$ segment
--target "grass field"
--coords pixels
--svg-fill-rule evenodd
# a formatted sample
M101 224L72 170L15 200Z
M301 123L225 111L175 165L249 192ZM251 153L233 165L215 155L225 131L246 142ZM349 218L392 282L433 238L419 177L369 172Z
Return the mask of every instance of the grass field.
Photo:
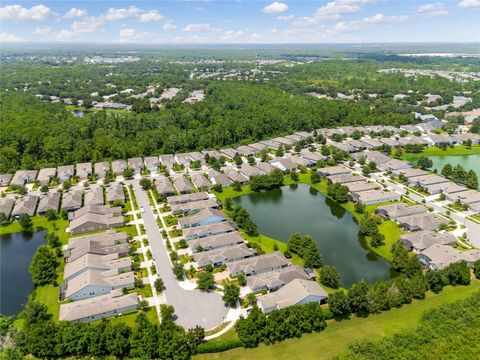
M255 349L249 349L239 348L220 353L214 353L198 355L194 359L251 360L261 359L266 360L289 360L330 359L346 350L353 341L364 338L379 339L385 336L390 336L397 332L408 329L415 329L418 325L422 315L426 310L463 299L480 290L480 281L476 280L472 286L460 287L447 287L439 294L428 293L426 300L415 301L411 304L379 314L371 315L366 318L353 317L349 320L339 322L329 319L327 329L321 333L307 334L298 339L292 339L270 346L262 345ZM228 339L233 339L232 334L228 334Z
M68 220L58 219L52 222L48 221L45 216L34 216L31 217L33 224L34 231L37 228L42 228L48 230L46 231L54 232L58 235L62 243L62 244L66 244L68 240L69 234L64 231L68 226ZM18 221L10 221L10 222L0 225L0 235L17 232L21 232L22 229Z
M480 154L480 145L474 145L470 147L467 147L463 145L458 145L453 147L448 147L444 150L438 147L434 146L426 147L422 153L404 153L403 158L410 161L417 158L425 156L456 156L463 155Z

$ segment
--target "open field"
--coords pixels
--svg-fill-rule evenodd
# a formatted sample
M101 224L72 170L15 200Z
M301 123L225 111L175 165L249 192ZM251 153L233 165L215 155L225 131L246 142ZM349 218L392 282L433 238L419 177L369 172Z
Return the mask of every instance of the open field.
M46 229L47 231L54 232L58 235L62 244L66 244L70 235L64 231L68 226L68 220L58 219L52 222L48 221L45 216L34 216L31 217L33 224L33 229L40 228ZM0 234L5 234L17 232L21 232L22 229L18 221L10 221L0 226Z
M480 145L472 145L471 147L467 147L463 145L459 145L452 147L448 147L444 150L440 148L435 146L431 146L427 147L420 153L405 153L401 158L411 161L416 158L419 158L425 156L455 156L476 154L480 154Z
M428 293L426 300L416 300L411 304L405 305L400 308L362 318L354 316L349 320L339 322L329 319L327 329L320 333L307 334L298 339L290 339L280 343L268 346L262 345L255 349L249 349L239 348L220 353L214 353L198 355L194 359L251 360L261 359L266 360L273 359L277 360L282 359L289 360L330 359L346 350L353 341L364 338L379 339L385 336L390 336L399 331L416 328L423 314L426 310L463 299L480 290L480 280L475 280L472 286L458 287L447 287L439 294ZM228 338L232 340L232 334L228 334Z

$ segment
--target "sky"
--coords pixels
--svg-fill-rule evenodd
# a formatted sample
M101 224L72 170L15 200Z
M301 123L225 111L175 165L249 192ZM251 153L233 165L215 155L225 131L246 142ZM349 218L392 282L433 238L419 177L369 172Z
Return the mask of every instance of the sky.
M314 0L306 1L296 0L274 1L234 0L217 1L213 0L109 1L17 1L1 0L0 5L0 43L15 42L53 42L64 43L155 44L236 43L240 44L255 43L342 43L399 42L480 42L480 0L419 1L415 0Z

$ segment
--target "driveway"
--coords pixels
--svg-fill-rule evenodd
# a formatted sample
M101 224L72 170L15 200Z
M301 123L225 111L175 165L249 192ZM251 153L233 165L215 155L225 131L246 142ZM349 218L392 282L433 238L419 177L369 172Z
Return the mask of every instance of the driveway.
M185 328L189 328L199 325L206 329L211 329L223 322L230 308L226 307L219 294L212 292L203 292L196 290L186 290L180 287L171 269L168 253L161 236L159 228L146 193L141 187L138 180L132 180L130 183L132 184L138 206L144 208L144 212L140 214L143 220L145 230L157 268L159 276L163 279L165 288L164 293L166 297L167 303L173 306L177 317L176 322Z

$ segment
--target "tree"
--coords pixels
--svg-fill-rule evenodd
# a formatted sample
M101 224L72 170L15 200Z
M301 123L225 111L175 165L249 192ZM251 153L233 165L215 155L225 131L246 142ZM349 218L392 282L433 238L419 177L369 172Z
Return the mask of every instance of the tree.
M384 245L385 243L385 236L378 231L378 227L377 230L377 231L372 234L371 237L370 242L371 246L377 248Z
M221 193L223 192L223 188L221 184L215 184L212 186L212 190L216 192Z
M207 291L215 288L215 283L213 275L211 272L206 272L206 271L198 274L197 283L197 287L198 289Z
M351 311L359 315L363 315L368 314L368 301L367 296L369 289L368 285L366 284L364 280L360 280L360 281L352 285L352 287L348 291L348 298Z
M467 261L461 261L459 262L453 263L448 266L441 271L445 274L445 276L450 285L456 286L459 285L470 285L470 271L466 262Z
M239 181L234 181L234 183L233 181L231 185L233 189L233 190L238 192L242 191L241 184Z
M320 280L321 284L334 289L337 289L339 286L340 277L335 267L329 265L325 265L327 266L322 267L320 273Z
M349 191L347 186L339 184L340 183L332 183L328 185L327 190L327 195L332 198L335 202L342 203L344 203L348 201L348 197Z
M245 286L247 282L246 280L246 276L242 273L241 273L236 277L240 285L241 286Z
M50 190L49 189L48 185L43 185L40 187L40 191L43 193L46 193Z
M205 334L205 329L198 325L193 328L188 329L186 336L187 338L187 343L191 354L195 353L198 346L199 345L203 342L204 342Z
M151 189L152 185L151 181L150 180L146 178L142 178L139 183L143 190L147 191L147 190Z
M104 331L105 341L105 348L108 353L117 357L121 358L128 354L130 349L130 344L129 340L131 333L131 328L124 323L120 323L108 322L106 326Z
M124 170L123 175L125 179L132 179L134 175L134 172L132 168L128 167Z
M222 298L223 301L231 307L236 307L237 304L239 300L240 290L240 288L236 285L232 283L230 283L224 286L224 294Z
M354 211L360 214L363 214L365 212L365 208L366 208L364 204L358 201L354 205Z
M137 99L133 102L132 107L132 111L136 113L146 113L151 111L151 108L150 103L148 99Z
M247 300L248 305L252 306L256 303L257 299L256 295L254 294L256 293L248 293L246 297L246 302Z
M299 176L297 172L296 171L292 171L290 174L291 181L292 180L296 182L299 180Z
M321 180L321 175L320 173L316 171L312 171L311 176L311 180L312 184L315 184L320 182Z
M476 278L479 279L480 279L480 260L478 260L474 262L473 267L473 272Z
M19 220L20 225L22 229L22 231L27 232L31 232L33 229L33 223L31 219L27 214L24 213L20 215Z
M235 328L238 334L240 341L244 347L248 348L252 348L257 347L260 343L262 339L263 335L263 329L265 328L267 321L266 315L255 305L254 306L246 319L242 315L235 325Z
M336 319L345 319L349 317L351 313L350 304L349 306L349 301L344 291L337 291L330 295L328 301L329 308L331 312Z
M175 275L177 279L177 280L182 281L184 277L184 268L182 263L178 261L177 261L175 262L174 262L172 270Z
M234 161L237 166L241 166L243 162L241 155L238 153L236 153L234 157Z
M7 221L7 217L5 213L4 212L0 212L0 224L1 224Z
M53 232L48 232L45 236L44 238L48 245L53 248L58 248L61 246L61 242L58 236Z
M443 288L446 284L446 280L441 272L437 270L428 270L426 274L426 281L428 285L429 289L435 293L437 293L441 292Z
M164 284L163 280L159 277L158 277L155 279L154 286L157 292L161 293L162 292L164 288Z
M29 270L32 276L32 281L36 286L48 284L53 283L56 279L57 276L56 273L57 260L55 254L51 251L49 247L45 245L40 245L37 250L33 257L32 261L30 265Z
M225 199L225 208L230 211L231 210L233 209L233 202L232 198L229 197Z
M278 157L283 157L285 152L284 149L283 145L280 145L276 151L276 154L274 154Z
M392 246L392 257L391 264L393 269L398 272L403 273L405 270L407 266L408 260L409 262L409 254L401 240L400 239L397 243Z
M417 162L417 167L418 167L424 170L431 168L433 165L433 161L427 157L421 157Z
M58 216L57 212L53 209L48 209L45 213L45 217L46 217L48 221L55 221L58 217Z
M169 323L167 322L172 322L175 311L173 306L172 305L162 304L160 306L160 312L162 323L164 322Z
M367 236L372 236L377 233L378 233L378 228L376 220L372 215L371 217L368 213L364 213L364 215L360 218L359 223L360 233Z

